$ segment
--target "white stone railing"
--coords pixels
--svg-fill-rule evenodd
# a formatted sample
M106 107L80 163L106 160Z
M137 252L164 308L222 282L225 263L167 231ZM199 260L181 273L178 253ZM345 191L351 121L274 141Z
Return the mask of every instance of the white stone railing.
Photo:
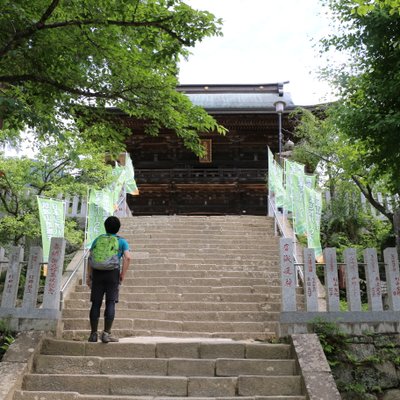
M392 212L395 210L396 206L399 202L399 196L397 195L391 196L387 196L381 193L374 194L374 196L380 204L381 204L386 208L388 212ZM382 214L370 203L362 192L359 193L361 205L363 210L374 217L381 220L387 220L387 217ZM331 196L329 191L325 191L323 194L326 203L329 204L331 200Z
M82 218L86 218L87 212L87 196L69 196L59 195L57 198L65 200L65 216L68 217Z
M314 320L320 319L344 325L346 330L356 333L366 330L372 330L382 332L400 332L400 275L397 248L387 248L384 252L384 263L379 263L376 249L365 249L363 254L364 260L360 263L357 259L356 250L352 248L346 249L344 253L344 263L338 264L336 255L336 249L328 248L324 250L324 261L323 265L325 281L326 311L319 310L315 256L313 249L304 249L304 262L301 266L304 274L304 284L301 295L295 284L295 271L296 265L293 255L293 240L282 238L280 242L281 290L282 297L281 310L281 334L307 332ZM340 311L340 298L338 265L344 266L348 311ZM365 278L368 301L368 311L362 311L359 271L360 267L365 269Z
M4 256L4 250L0 250L0 272L6 270L3 292L1 297L0 310L0 319L6 319L12 329L20 331L33 329L46 330L54 330L60 317L60 291L66 242L64 238L52 238L47 266L47 272L43 294L43 298L40 306L37 301L38 296L41 272L43 264L42 251L41 247L32 247L30 251L25 280L24 292L22 301L17 299L18 290L20 283L20 279L23 262L23 248L19 246L12 247L6 260Z

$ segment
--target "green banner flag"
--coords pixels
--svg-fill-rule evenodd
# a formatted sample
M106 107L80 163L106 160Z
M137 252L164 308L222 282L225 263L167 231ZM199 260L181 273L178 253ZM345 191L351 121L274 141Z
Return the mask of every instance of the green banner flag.
M278 163L274 161L275 186L275 199L276 207L284 207L284 206L286 202L286 192L283 183L283 178L284 174L283 169Z
M292 176L292 192L294 200L293 203L293 220L294 230L296 234L303 234L307 232L306 208L305 195L305 177L304 173L294 173Z
M99 190L95 190L91 189L89 193L88 208L88 212L86 244L85 248L90 248L92 243L96 237L100 235L105 233L104 220L109 216L113 214L114 210L114 192L109 189Z
M65 203L61 200L42 198L38 196L37 198L38 202L39 214L40 219L43 253L43 261L47 263L50 249L50 242L52 237L64 237L65 215Z
M285 192L283 184L283 170L279 164L274 160L273 155L268 147L268 183L269 191L274 194L275 204L276 207L283 207L285 202Z
M321 193L315 190L305 187L304 193L305 193L306 208L307 228L307 235L308 247L314 249L316 258L318 261L322 260L323 255L321 246L320 237L320 230L322 207L322 197Z
M132 161L128 153L126 153L125 159L126 179L126 192L132 195L139 195L139 191L135 180L134 170L133 166Z
M312 175L304 174L304 178L305 184L308 188L312 189L316 189L317 176L316 175Z
M114 209L118 209L118 203L121 193L122 190L126 180L126 171L125 167L117 166L113 168L112 174L114 178L114 182L111 186L111 190L113 191L113 201Z
M289 211L293 211L294 194L293 191L293 175L297 173L304 173L304 165L290 160L285 160L284 168L285 174L285 184L286 194L285 209Z

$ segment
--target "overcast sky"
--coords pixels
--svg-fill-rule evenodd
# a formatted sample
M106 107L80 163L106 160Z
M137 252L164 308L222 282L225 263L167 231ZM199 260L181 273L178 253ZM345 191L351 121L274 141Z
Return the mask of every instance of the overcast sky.
M321 62L313 45L315 41L328 33L328 20L320 4L320 0L185 0L193 8L211 11L216 17L224 19L223 37L208 38L197 45L188 61L181 62L179 79L181 84L254 83L272 83L284 81L291 81L284 89L291 93L294 103L298 105L317 104L333 98L329 96L328 84L319 82L316 71Z

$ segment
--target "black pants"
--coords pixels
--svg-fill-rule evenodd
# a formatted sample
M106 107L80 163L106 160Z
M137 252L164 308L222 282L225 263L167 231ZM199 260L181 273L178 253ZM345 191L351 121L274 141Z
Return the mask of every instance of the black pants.
M119 281L120 273L118 268L110 271L92 270L92 279L91 298L92 306L90 312L90 320L98 320L100 316L100 311L103 299L105 294L105 304L104 319L109 320L114 320L115 314L115 303L118 302L119 290Z

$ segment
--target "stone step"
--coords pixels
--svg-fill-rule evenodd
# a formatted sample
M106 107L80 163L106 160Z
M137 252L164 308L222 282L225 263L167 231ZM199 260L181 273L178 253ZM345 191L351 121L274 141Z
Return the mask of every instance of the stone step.
M155 230L160 229L180 229L184 230L193 229L197 229L200 227L205 230L215 231L220 230L225 230L230 227L234 226L235 228L245 230L266 229L266 228L270 229L274 227L274 223L273 219L269 220L264 217L264 220L250 221L236 220L232 217L224 221L218 221L217 219L205 220L198 219L198 220L183 219L179 221L177 220L173 221L171 216L162 222L161 220L153 221L155 223L144 223L144 221L136 220L136 217L125 223L121 220L121 231L128 231L133 230L134 232L147 231L153 229Z
M82 395L76 392L61 392L63 393L52 391L34 391L30 392L26 391L15 391L14 400L188 400L188 396L182 397L175 397L141 396L96 395ZM306 396L259 396L253 397L243 396L239 397L218 397L217 400L294 400L306 400ZM192 396L189 400L216 400L216 397L196 397Z
M234 302L244 303L245 302L265 302L271 299L277 299L273 294L260 294L256 293L246 294L216 293L182 293L184 294L176 293L129 293L123 295L123 301L128 302L143 302L145 301L158 302ZM74 292L70 294L70 299L80 300L84 300L88 299L88 293L80 292Z
M194 250L209 250L222 249L228 253L237 250L248 250L253 248L257 251L276 252L279 247L279 241L276 237L272 237L262 234L255 234L253 235L243 234L239 236L219 236L211 237L208 233L203 236L197 235L176 235L173 233L164 233L166 234L143 235L139 236L122 234L118 234L127 240L132 245L132 249L145 247L150 249L165 248L183 248L189 251Z
M205 253L200 256L199 255L180 252L168 253L162 252L155 254L151 254L147 252L133 252L132 256L134 263L138 260L148 259L148 263L152 263L156 262L160 263L186 265L196 264L215 265L221 267L233 265L239 265L243 267L254 265L267 267L271 265L277 265L279 258L278 254L265 256L263 255L252 255L244 256L240 254L228 254L224 257L222 252L215 254L207 254ZM227 268L228 271L231 268Z
M170 227L184 229L194 227L198 228L199 226L205 229L219 229L231 226L254 229L258 227L263 228L267 227L271 229L274 225L274 219L264 216L258 216L258 219L252 219L252 216L248 216L238 219L233 214L224 219L218 219L218 217L214 216L202 218L200 217L195 219L188 216L182 216L178 217L170 216L166 216L166 218L162 219L157 216L152 217L154 220L145 220L138 217L134 217L127 220L121 220L121 230L126 230L133 229L138 232L141 229L147 230L153 227L156 228L163 228Z
M277 286L258 285L250 286L181 286L183 285L175 286L132 286L135 282L134 280L126 279L120 289L120 294L135 293L235 293L239 294L262 293L269 293L280 294L281 288ZM82 292L89 293L90 289L86 286L77 285L76 288L76 292Z
M113 330L138 330L147 331L147 330L187 332L203 332L207 333L224 332L256 332L275 331L277 325L277 321L247 322L202 321L187 320L183 321L173 320L167 320L144 318L127 318L115 317L113 326ZM88 318L63 318L64 330L88 330L90 326Z
M280 360L291 358L291 346L287 344L278 344L234 341L230 340L207 340L205 341L196 339L186 340L181 340L157 338L153 338L150 341L146 338L129 338L123 339L118 343L111 343L106 346L99 343L80 342L48 338L43 341L41 354L50 355L83 356L89 356L130 358L134 357L139 358L183 358L216 359L220 358L239 359L257 359Z
M248 286L246 287L262 286L266 286L267 282L267 278L232 277L234 278L204 278L178 277L180 276L173 277L169 276L161 277L163 276L143 277L130 277L123 283L127 288L151 286L174 286L197 287L203 287L207 286L211 288L223 287ZM280 280L276 278L275 279L269 278L268 283L270 287L280 287Z
M129 232L118 232L119 235L137 242L148 244L154 243L153 239L161 235L164 239L160 244L174 243L183 244L193 244L196 246L204 244L206 247L224 244L246 245L250 244L248 239L252 239L251 242L257 245L279 245L279 236L274 236L269 229L243 232L238 231L232 234L231 232L223 231L214 232L198 229L196 231L188 232L187 234L176 231L165 231Z
M134 241L127 240L130 246L131 252L136 253L135 252L139 253L146 252L154 256L161 254L174 253L181 253L198 257L201 257L206 254L216 256L222 252L229 257L233 257L242 256L248 258L255 256L267 258L277 256L277 246L275 245L267 248L264 246L256 247L258 246L248 245L245 247L233 244L229 247L236 246L235 249L227 248L223 246L217 246L210 248L202 247L198 245L188 246L181 246L180 244L174 245L167 245L147 244L149 245L139 244Z
M129 309L140 310L152 310L175 311L233 311L237 312L242 311L257 311L261 310L268 311L280 311L281 304L277 301L259 302L200 302L196 301L190 302L180 302L182 301L172 302L146 301L127 302L123 298L118 304L116 308L117 312L120 311ZM82 309L89 310L91 304L89 301L89 297L85 298L87 299L65 300L65 308Z
M255 332L195 332L177 331L155 330L156 329L148 330L137 330L113 329L113 334L120 338L139 337L162 337L180 339L188 339L197 338L205 340L210 339L221 339L244 340L268 341L275 340L277 335L277 331ZM80 329L82 330L64 330L62 337L67 340L87 340L90 334L90 330Z
M129 358L86 356L44 355L39 355L36 360L34 371L39 374L71 374L94 375L100 374L111 375L134 375L141 376L145 375L172 376L191 376L230 377L242 375L285 376L294 375L296 371L295 360L289 360L232 359L221 359L165 358Z
M139 267L134 265L129 274L129 278L159 277L179 277L184 278L184 277L213 279L228 278L248 278L273 279L279 278L279 272L267 270L262 271L242 270L233 271L203 270L181 270L161 268L157 269L150 269L144 268L140 269Z
M193 266L193 269L199 268L204 270L213 269L224 270L228 271L243 270L250 268L255 267L255 270L260 270L265 271L271 268L277 271L279 267L278 264L278 259L274 260L267 259L257 260L253 260L247 259L243 260L239 257L234 259L223 258L210 260L206 260L202 258L189 258L175 257L166 258L165 256L161 257L153 257L148 254L150 253L133 253L133 265L161 265L165 266L172 265L176 267L186 267Z
M252 311L251 312L225 311L214 312L208 311L173 311L141 310L129 309L119 309L117 306L116 317L121 317L135 319L144 319L146 318L173 321L211 321L234 322L253 322L276 321L279 319L280 312ZM62 315L64 319L81 318L88 318L88 309L69 309L63 309Z
M126 233L130 232L134 233L151 232L161 232L169 230L181 231L185 232L189 231L200 232L204 231L211 232L229 232L229 228L235 228L235 232L245 231L249 232L253 232L257 230L273 232L274 224L267 221L261 221L261 223L255 223L247 224L232 220L226 221L219 223L215 220L210 224L203 221L198 221L198 223L194 223L191 221L186 220L181 223L171 223L167 220L166 223L148 224L139 225L134 223L136 221L132 221L128 224L121 224L120 232Z
M256 241L252 241L252 243L244 242L236 239L230 240L226 240L212 241L206 240L170 239L172 238L165 239L161 242L157 243L155 241L141 238L134 238L130 236L123 236L127 241L131 242L133 246L133 250L140 248L156 249L161 248L184 248L189 250L193 249L202 250L209 250L222 249L228 252L231 250L244 249L249 249L253 248L258 251L265 251L276 252L279 244L279 242L273 243L269 240L267 242L263 240Z
M45 390L74 391L84 394L113 395L163 396L234 397L236 393L240 396L252 396L268 394L273 395L301 395L301 378L297 376L250 376L228 377L192 377L148 376L94 375L38 374L28 374L23 377L22 390L47 391Z

